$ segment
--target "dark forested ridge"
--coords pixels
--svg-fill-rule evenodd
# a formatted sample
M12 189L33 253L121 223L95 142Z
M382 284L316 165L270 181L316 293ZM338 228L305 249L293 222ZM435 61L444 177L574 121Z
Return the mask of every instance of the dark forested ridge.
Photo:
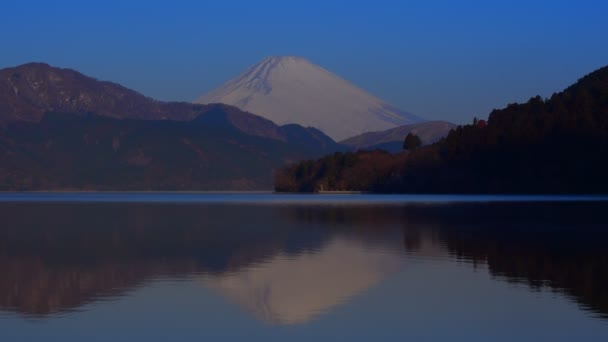
M487 121L481 120L469 125L461 126L451 131L448 136L436 143L411 152L389 155L378 152L360 152L353 154L337 154L312 161L306 161L284 168L275 175L275 188L279 191L351 190L386 192L462 193L608 193L608 90L608 67L604 67L584 77L562 92L545 99L537 96L522 104L512 104L503 109L491 111Z
M90 114L84 115L49 113L39 123L23 122L10 123L4 129L0 129L0 190L241 190L270 189L272 185L272 170L287 162L322 154L322 151L331 151L318 146L314 147L247 134L221 121L220 113L204 115L198 120L188 121L117 119ZM211 124L206 120L217 121Z
M272 189L272 171L288 162L318 156L344 148L316 129L293 125L280 126L262 117L222 104L200 105L156 101L114 83L99 81L69 69L61 69L40 63L33 63L0 70L0 190L251 190Z

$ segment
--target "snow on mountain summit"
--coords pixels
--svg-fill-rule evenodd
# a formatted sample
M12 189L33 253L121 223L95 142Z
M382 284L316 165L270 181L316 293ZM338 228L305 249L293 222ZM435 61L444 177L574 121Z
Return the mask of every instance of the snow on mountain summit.
M383 130L423 120L413 115L395 108L327 70L300 57L288 56L284 57L268 57L249 68L240 75L207 94L196 99L195 103L225 103L267 118L280 125L292 123L318 128L338 141L364 132Z

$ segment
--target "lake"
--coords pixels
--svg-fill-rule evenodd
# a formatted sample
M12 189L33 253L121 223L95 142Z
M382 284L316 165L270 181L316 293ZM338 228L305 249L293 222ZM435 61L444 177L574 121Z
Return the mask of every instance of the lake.
M376 341L386 340L561 341L608 341L608 196L558 196L286 195L255 193L0 193L0 341L56 340L61 341L111 341L274 340L297 341L325 340Z

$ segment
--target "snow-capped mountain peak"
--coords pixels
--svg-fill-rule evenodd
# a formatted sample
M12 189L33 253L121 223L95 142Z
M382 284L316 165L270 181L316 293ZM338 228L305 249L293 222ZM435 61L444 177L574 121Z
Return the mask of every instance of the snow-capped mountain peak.
M270 56L257 63L238 76L209 93L198 98L195 103L225 103L267 118L280 125L294 123L318 128L336 140L341 140L364 132L382 130L410 123L419 122L424 120L400 110L386 103L327 70L310 62L306 58L291 56Z

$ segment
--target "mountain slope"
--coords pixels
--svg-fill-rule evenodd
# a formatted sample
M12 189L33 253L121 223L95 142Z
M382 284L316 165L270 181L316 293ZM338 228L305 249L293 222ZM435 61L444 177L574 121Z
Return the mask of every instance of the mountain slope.
M186 120L196 116L201 109L185 103L165 103L148 98L134 91L114 83L97 80L70 69L56 68L43 63L31 63L0 70L0 121L13 121L18 120L39 121L45 112L51 111L77 113L94 112L100 115L121 118L146 119L165 119Z
M269 120L247 112L244 112L235 107L222 104L214 104L210 105L205 105L199 116L192 120L207 127L220 127L229 126L236 130L249 135L277 140L309 149L321 151L340 151L345 149L345 148L317 129L310 127L304 127L296 124L280 126Z
M169 103L156 101L114 83L98 81L72 70L55 68L40 62L0 70L0 190L62 190L67 189L94 190L237 190L270 189L273 170L286 163L344 149L330 138L315 129L298 126L281 127L269 120L228 105L197 105L186 103Z
M181 121L118 119L93 115L83 115L48 113L39 123L23 122L10 123L0 131L0 190L259 190L270 189L273 170L286 163L320 154L321 150L273 139L248 135L227 124L208 125L205 120Z
M457 125L444 121L432 121L421 123L401 126L383 131L375 132L368 132L345 140L340 142L341 144L352 147L356 149L363 149L372 150L377 148L384 149L390 152L396 152L401 151L404 139L410 132L417 135L421 138L423 145L434 143L449 133L449 131L457 127Z
M194 102L203 104L216 103L224 103L236 106L241 109L261 115L281 125L295 123L318 128L337 141L369 131L382 130L423 120L411 114L401 111L328 71L302 58L296 57L268 57L250 68L240 75L207 94L198 98Z
M115 83L97 80L70 69L57 68L43 63L30 63L0 70L0 122L25 121L38 122L48 112L73 113L77 114L92 113L97 115L123 119L169 120L187 121L204 114L210 116L224 115L226 123L249 135L271 138L287 142L289 134L270 120L238 109L232 106L218 104L210 105L198 105L186 103L156 101ZM301 127L302 131L310 135L310 142L318 141L331 149L339 147L327 141L327 137L319 138L319 131Z

